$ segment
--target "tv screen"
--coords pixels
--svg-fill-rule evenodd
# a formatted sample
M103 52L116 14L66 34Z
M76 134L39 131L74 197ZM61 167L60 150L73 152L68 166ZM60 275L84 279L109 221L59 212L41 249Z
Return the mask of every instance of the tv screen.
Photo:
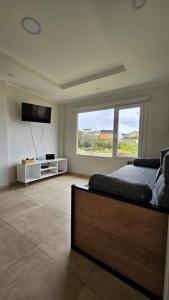
M47 107L33 104L27 103L22 103L22 121L36 122L45 123L51 123L51 107Z

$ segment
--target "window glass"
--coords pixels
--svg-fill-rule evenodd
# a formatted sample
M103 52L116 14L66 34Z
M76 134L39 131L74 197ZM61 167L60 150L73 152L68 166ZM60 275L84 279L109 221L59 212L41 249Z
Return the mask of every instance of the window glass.
M114 113L114 109L104 109L106 110L101 110L88 112L78 113L77 140L77 154L89 155L102 156L108 156L112 157L113 153L113 135Z
M137 157L138 155L139 134L140 114L140 107L133 107L135 108L131 108L119 109L118 128L118 134L117 151L117 155L123 157Z

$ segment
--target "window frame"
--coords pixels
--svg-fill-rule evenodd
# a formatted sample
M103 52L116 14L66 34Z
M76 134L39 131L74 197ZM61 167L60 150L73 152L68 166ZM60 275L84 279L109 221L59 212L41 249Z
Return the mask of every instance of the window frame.
M124 103L120 104L110 105L95 107L90 108L90 107L78 110L76 113L76 147L75 151L77 156L92 157L105 158L112 159L118 159L122 160L125 159L130 159L130 160L134 159L138 157L143 157L145 153L145 146L146 134L145 129L146 125L145 122L146 118L145 113L145 108L146 104L145 101L135 101L137 102ZM112 145L113 147L112 152L112 156L96 155L88 154L84 154L78 153L78 126L79 114L81 113L99 111L103 110L107 110L108 109L114 109L114 120L112 128L113 128L113 132ZM117 152L118 144L118 137L119 115L119 111L122 109L134 108L136 107L140 107L139 131L138 153L138 156L134 157L130 156L119 156Z

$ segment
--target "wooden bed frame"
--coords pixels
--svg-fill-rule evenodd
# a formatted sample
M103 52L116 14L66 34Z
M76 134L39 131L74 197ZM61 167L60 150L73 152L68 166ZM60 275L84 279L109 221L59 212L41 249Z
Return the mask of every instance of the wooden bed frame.
M101 266L110 272L119 277L148 296L152 299L163 299L163 294L165 267L167 238L168 224L168 212L148 206L144 206L137 203L131 203L123 199L119 199L106 195L89 191L87 187L80 187L72 185L72 204L71 227L71 244L72 248Z

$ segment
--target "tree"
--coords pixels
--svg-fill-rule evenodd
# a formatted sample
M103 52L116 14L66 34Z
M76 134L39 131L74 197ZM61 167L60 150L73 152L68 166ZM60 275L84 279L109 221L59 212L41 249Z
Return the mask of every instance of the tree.
M78 130L78 147L81 148L88 148L92 147L93 148L96 144L97 140L98 142L98 137L99 135L100 134L89 131L82 131Z

